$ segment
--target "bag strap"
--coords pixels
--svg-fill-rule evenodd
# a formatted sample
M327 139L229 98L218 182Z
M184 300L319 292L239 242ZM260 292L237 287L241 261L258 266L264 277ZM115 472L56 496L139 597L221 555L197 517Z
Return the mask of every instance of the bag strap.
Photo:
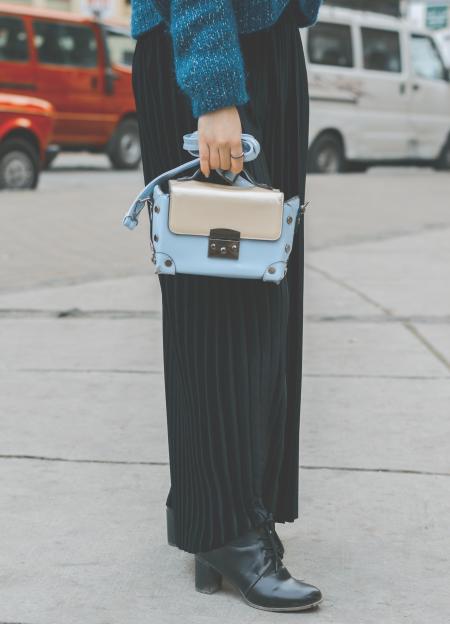
M138 224L138 217L144 206L148 202L152 203L153 197L153 193L157 185L162 183L195 166L200 164L200 157L184 163L159 175L151 181L139 192L122 221L123 225L132 231ZM251 135L243 133L241 136L244 154L244 161L254 160L258 155L260 151L260 143ZM183 148L196 156L199 151L198 142L198 131L183 136ZM218 169L216 171L225 178L236 180L236 175L229 171Z

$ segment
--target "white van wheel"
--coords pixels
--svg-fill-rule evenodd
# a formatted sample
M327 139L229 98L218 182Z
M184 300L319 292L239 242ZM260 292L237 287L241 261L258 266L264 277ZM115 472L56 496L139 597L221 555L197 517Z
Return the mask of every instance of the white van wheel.
M319 136L314 142L309 150L308 159L308 168L310 172L317 173L324 173L331 174L345 171L345 157L342 142L338 136L330 133L326 133Z
M449 137L441 152L439 157L436 163L435 168L439 170L450 170L450 137Z

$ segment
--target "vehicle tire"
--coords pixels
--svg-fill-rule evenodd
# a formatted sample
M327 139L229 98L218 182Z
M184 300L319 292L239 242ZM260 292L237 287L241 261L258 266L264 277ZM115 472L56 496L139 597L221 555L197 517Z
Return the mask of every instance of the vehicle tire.
M119 124L111 140L107 151L112 165L116 169L135 169L139 166L141 158L139 134L137 120L133 119L127 119Z
M450 170L450 136L446 142L442 149L438 159L435 164L435 169L440 170Z
M310 147L308 155L308 170L313 173L337 173L345 171L346 167L344 150L342 142L338 136L330 133L324 133L317 138Z
M19 138L6 139L1 145L0 143L0 189L35 189L38 183L40 167L39 159L39 155L36 148L27 140Z
M350 161L352 162L347 162L345 167L345 171L351 173L366 173L369 167L366 163L354 161Z

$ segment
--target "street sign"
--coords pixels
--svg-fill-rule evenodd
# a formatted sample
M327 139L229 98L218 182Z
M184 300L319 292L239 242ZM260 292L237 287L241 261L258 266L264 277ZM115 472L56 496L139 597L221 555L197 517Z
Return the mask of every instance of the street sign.
M447 5L428 5L426 12L426 24L427 28L435 30L447 27L449 22L449 9Z

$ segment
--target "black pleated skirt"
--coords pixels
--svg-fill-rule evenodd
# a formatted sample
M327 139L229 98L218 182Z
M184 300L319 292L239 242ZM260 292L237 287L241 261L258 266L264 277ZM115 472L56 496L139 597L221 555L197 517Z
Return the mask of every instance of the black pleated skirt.
M174 509L177 547L192 553L219 547L270 517L279 522L291 522L298 517L299 433L302 359L303 283L303 219L296 234L286 276L279 285L255 280L185 275L159 275L162 300L162 321L165 387L171 486L165 503ZM302 44L292 2L271 28L240 35L250 101L238 108L244 132L251 133L259 140L262 149L257 159L244 165L254 177L284 191L286 199L297 194L304 202L308 130L308 86ZM190 102L175 81L170 35L162 23L138 38L134 56L132 77L139 124L145 183L162 172L193 158L182 146L182 135L197 129L197 120L192 116Z

